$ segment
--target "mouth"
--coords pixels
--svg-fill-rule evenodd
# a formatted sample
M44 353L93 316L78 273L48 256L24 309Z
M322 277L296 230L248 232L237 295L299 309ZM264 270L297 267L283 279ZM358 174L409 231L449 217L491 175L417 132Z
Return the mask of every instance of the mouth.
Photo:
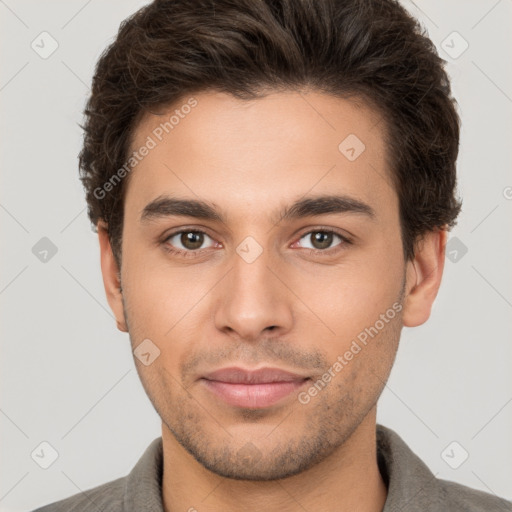
M229 367L212 372L202 377L200 381L208 391L231 406L257 409L269 407L279 402L304 386L311 378L276 368L263 368L256 370L246 370L236 367Z

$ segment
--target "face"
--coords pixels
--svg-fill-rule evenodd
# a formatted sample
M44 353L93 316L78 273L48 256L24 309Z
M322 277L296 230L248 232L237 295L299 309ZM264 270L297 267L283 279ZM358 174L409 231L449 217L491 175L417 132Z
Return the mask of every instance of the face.
M176 105L163 115L146 116L136 128L132 150L147 144L149 135L156 144L131 172L125 198L121 277L122 295L108 299L129 333L133 350L143 343L147 365L135 359L145 389L163 422L164 436L172 436L203 466L222 476L256 480L282 478L299 473L331 455L372 415L394 360L403 321L403 302L408 270L403 258L397 194L390 183L382 123L375 112L360 104L318 93L275 93L254 101L242 101L224 93L207 92L195 95L196 105L190 109ZM234 367L247 371L270 367L295 374L285 382L279 375L273 383L227 383L225 375L215 379L211 372ZM162 125L177 108L184 116L158 140Z

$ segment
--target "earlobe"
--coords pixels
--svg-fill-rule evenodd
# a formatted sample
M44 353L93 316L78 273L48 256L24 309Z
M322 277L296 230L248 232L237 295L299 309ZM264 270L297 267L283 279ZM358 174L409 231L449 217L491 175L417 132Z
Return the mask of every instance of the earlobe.
M100 220L97 225L98 236L100 248L101 268L104 286L108 303L116 319L118 329L123 332L128 332L124 315L121 289L120 274L118 266L113 254L108 234L107 226L104 222Z
M444 266L447 231L442 228L425 234L416 248L414 260L407 263L406 280L406 295L404 299L404 304L402 320L405 327L415 327L421 325L428 320L431 312L432 305L437 295L441 282Z

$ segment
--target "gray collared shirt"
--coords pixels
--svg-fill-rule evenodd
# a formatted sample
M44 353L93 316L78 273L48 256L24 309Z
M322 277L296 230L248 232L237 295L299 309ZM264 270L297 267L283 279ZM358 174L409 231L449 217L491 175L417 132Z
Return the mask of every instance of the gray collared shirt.
M383 512L512 512L512 503L501 498L448 481L437 479L422 461L418 458L395 432L378 424L377 429L378 461L379 467L388 488L388 494ZM162 438L159 437L152 442L129 474L123 477L38 509L33 512L163 512L161 492L163 461Z

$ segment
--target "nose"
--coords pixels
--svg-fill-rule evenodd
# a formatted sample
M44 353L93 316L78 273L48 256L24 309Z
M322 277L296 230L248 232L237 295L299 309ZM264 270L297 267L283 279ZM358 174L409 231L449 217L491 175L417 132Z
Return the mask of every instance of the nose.
M249 341L256 340L271 331L275 336L282 335L290 330L293 322L292 301L293 295L276 275L280 275L276 268L272 268L272 264L265 250L257 259L251 262L247 261L237 253L233 254L231 269L222 281L222 285L215 288L215 324L217 329L228 334L235 334L240 338Z

